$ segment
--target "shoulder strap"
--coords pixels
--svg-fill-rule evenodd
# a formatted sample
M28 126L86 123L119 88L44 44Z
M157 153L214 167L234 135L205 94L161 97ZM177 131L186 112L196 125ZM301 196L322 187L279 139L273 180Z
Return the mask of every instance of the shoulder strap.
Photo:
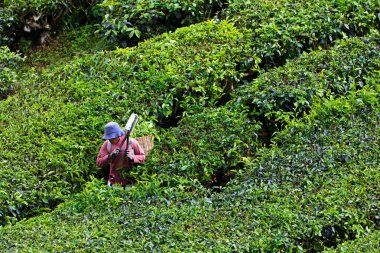
M131 138L130 140L130 146L132 150L133 152L134 150L134 146Z
M108 153L110 153L112 144L108 139L107 141L107 149Z

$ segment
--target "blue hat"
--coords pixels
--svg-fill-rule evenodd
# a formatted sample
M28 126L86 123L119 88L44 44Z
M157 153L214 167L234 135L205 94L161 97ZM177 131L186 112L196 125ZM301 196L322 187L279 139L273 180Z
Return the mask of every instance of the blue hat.
M118 124L114 122L110 122L106 124L104 128L104 136L101 138L106 140L118 137L124 135L124 131L122 131Z

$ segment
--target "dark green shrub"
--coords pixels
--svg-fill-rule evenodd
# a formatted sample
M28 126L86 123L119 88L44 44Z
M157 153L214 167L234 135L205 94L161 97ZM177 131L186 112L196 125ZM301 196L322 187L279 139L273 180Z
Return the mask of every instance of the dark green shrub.
M16 21L13 16L11 11L6 8L4 8L0 3L0 46L10 45L14 40L14 35L13 35L16 29L15 28Z
M251 115L255 118L263 122L263 135L270 135L276 131L290 119L297 116L301 116L307 113L313 103L315 97L338 95L344 95L352 90L359 89L365 86L368 78L375 74L380 65L380 61L378 33L374 33L368 37L360 38L355 38L336 42L336 46L326 51L317 51L303 55L298 59L289 62L282 67L276 69L263 74L253 81L238 88L233 94L234 98L231 102L240 101L250 107Z
M203 1L199 0L193 1L169 1L165 0L145 1L140 1L120 0L118 1L105 1L98 5L104 13L99 32L109 39L118 41L124 47L136 43L136 41L152 37L162 33L172 31L179 27L185 26L204 21L211 18L219 7L220 8L223 1Z
M254 197L244 197L248 200L260 202L258 209L266 203L272 203L280 208L291 208L292 218L288 221L284 219L258 222L257 226L273 226L280 229L281 233L289 236L288 240L282 237L276 252L280 249L296 248L298 244L305 249L311 249L319 251L325 247L334 247L338 244L356 237L364 235L365 231L374 227L379 223L378 209L379 203L376 193L378 188L380 177L378 170L378 147L379 97L377 87L367 87L358 92L353 92L345 98L337 100L323 100L314 105L310 115L299 122L290 123L285 130L275 137L274 148L260 150L259 154L260 158L252 161L246 160L246 164L249 168L246 173L242 173L238 182L231 183L231 187L226 190L229 194L220 197L229 199L233 196L239 196L239 193L248 195L246 190L257 189L258 199ZM271 216L288 211L277 210ZM378 77L371 79L376 82ZM264 246L270 247L271 243ZM300 223L293 220L298 219Z
M286 59L299 56L302 52L316 49L320 47L327 48L331 46L335 40L343 37L347 35L351 36L362 35L366 33L372 28L379 28L379 2L375 0L371 1L364 0L352 1L295 1L282 0L274 2L270 1L248 1L234 0L229 2L228 7L223 9L223 17L227 17L236 22L237 26L252 29L252 40L255 46L252 50L252 54L256 55L262 59L264 68L284 63Z

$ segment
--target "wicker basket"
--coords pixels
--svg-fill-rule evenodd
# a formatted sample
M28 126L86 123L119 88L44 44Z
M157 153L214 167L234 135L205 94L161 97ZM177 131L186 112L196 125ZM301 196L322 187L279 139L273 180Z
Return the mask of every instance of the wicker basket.
M137 137L133 138L138 142L144 151L146 156L149 155L149 154L153 148L154 144L154 136L152 135L145 135L147 136Z

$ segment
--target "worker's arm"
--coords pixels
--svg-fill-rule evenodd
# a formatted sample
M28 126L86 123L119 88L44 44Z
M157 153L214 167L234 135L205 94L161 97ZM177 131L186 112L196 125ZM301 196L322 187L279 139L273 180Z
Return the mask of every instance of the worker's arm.
M110 160L110 155L107 150L107 142L104 142L102 146L99 151L96 162L97 166L101 168L108 164L109 164Z
M138 142L139 141L133 140L132 145L133 143L134 154L133 159L133 163L138 164L140 164L144 162L146 157L144 151Z

